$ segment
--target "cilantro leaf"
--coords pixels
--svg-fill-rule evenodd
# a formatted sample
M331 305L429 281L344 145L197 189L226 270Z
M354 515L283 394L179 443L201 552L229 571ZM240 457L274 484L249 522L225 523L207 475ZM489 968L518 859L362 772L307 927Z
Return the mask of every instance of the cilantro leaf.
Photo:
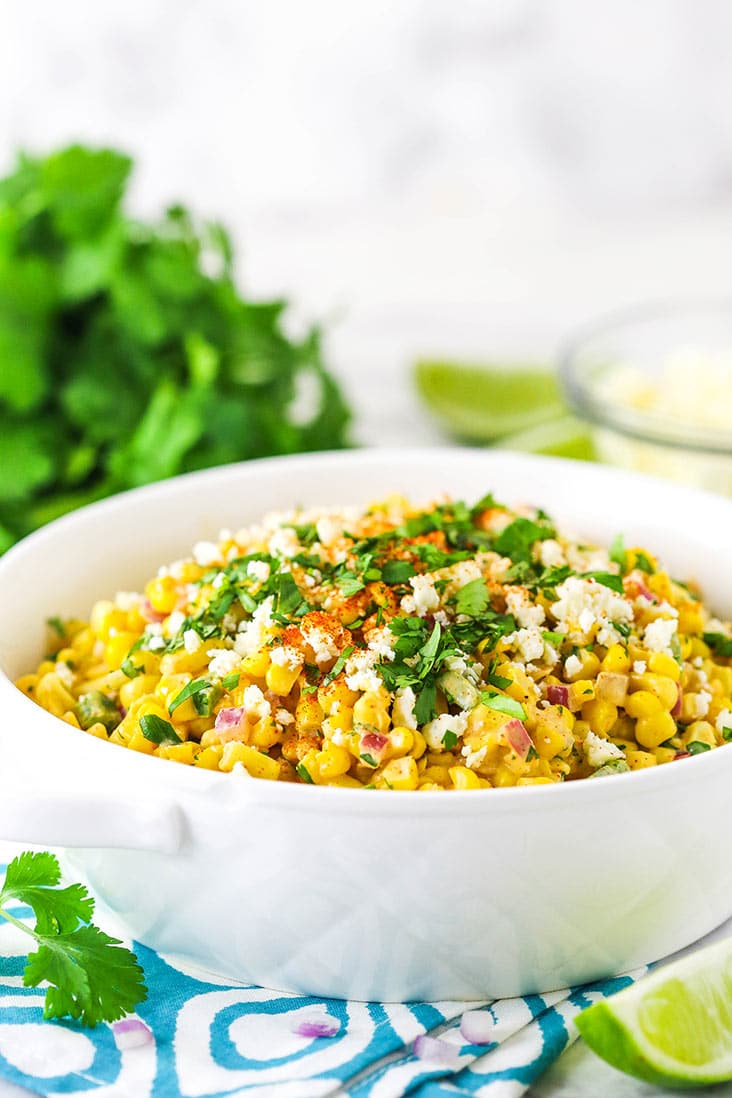
M144 737L148 740L158 745L166 743L181 743L181 740L171 723L154 714L148 714L141 717L139 721L140 729Z
M422 687L417 697L414 708L414 715L419 725L425 724L432 720L437 714L436 706L437 692L436 682L432 681L427 681Z
M457 613L475 617L483 613L489 605L490 597L485 580L477 577L460 588L453 599Z
M442 743L446 750L449 751L455 747L458 741L458 737L456 733L448 730L444 735L442 739Z
M556 535L556 531L552 525L545 521L536 522L524 517L519 517L505 527L493 541L493 549L501 555L508 557L514 562L531 561L531 550L535 542L552 538Z
M415 573L414 566L408 561L391 559L386 561L381 571L381 577L384 583L391 585L406 583Z
M732 658L732 637L729 637L724 634L716 632L706 632L702 634L704 642L719 656L723 658Z
M172 715L175 710L187 700L204 691L212 687L211 681L205 679L192 680L184 686L181 690L170 702L168 706L168 712Z
M592 571L582 574L584 578L592 579L619 594L624 594L624 589L622 579L619 575L601 571Z
M618 533L611 544L609 551L609 558L612 562L617 563L623 574L627 569L627 554L622 533Z
M69 1015L84 1025L93 1026L103 1021L114 1021L133 1009L146 995L143 973L134 954L90 923L95 903L80 883L59 888L60 870L56 857L48 852L23 852L9 864L0 893L0 916L37 941L37 949L28 956L23 976L24 987L37 986L44 981L50 983L45 996L44 1017L50 1019ZM13 900L29 905L36 915L36 926L32 929L4 909Z
M711 750L711 745L702 741L693 741L687 745L688 752L693 755Z
M492 692L481 692L481 702L489 708L519 719L525 720L527 715L522 705L514 699L506 695Z

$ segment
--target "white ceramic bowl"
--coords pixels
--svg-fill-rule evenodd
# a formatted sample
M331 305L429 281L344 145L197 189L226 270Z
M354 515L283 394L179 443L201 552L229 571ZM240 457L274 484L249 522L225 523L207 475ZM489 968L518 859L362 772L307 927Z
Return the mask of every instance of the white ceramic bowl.
M732 913L732 856L730 849L732 750L724 748L652 770L565 785L459 793L359 791L264 782L184 767L111 746L66 725L23 696L9 680L35 665L43 651L44 620L53 613L83 615L95 599L141 585L161 563L181 557L195 541L256 519L265 511L295 505L364 503L397 490L422 503L445 491L471 501L490 489L507 502L529 501L543 506L562 524L592 540L609 541L617 532L660 553L676 576L697 578L718 614L732 615L732 501L612 469L501 452L429 449L326 454L255 462L182 477L88 507L30 536L0 561L0 837L65 847L67 856L138 939L244 981L313 994L388 1001L486 998L536 992L603 977L658 958L699 938Z

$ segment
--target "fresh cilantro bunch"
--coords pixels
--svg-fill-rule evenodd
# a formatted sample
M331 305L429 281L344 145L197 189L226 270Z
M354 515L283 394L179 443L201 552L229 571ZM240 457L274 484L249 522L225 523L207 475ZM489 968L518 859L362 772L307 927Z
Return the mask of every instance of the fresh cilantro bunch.
M0 916L34 939L38 947L28 957L23 976L24 986L37 986L44 981L48 981L43 1016L48 1019L70 1016L88 1026L94 1026L103 1021L113 1022L135 1008L147 995L142 972L135 955L91 923L95 903L81 884L59 888L60 870L56 857L48 852L23 852L8 865L4 882L0 891ZM5 910L9 900L31 906L37 923L34 929Z
M290 339L283 328L283 301L256 303L243 299L234 284L232 246L221 224L198 225L184 207L172 206L156 224L136 221L123 211L123 199L133 162L120 152L72 146L42 159L22 154L13 173L0 182L0 552L29 530L77 506L117 491L186 471L247 458L346 445L349 414L338 386L323 364L317 328L300 340Z

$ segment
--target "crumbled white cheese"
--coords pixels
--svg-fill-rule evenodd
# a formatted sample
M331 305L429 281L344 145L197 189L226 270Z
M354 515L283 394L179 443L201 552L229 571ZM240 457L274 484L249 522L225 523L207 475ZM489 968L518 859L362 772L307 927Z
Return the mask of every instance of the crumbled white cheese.
M625 758L622 749L588 730L583 743L584 752L590 766L596 769L613 760Z
M193 556L196 563L205 568L217 563L221 563L222 559L221 551L218 545L210 541L200 541L193 546Z
M414 713L414 708L416 701L416 696L411 686L401 687L396 690L392 710L392 723L394 727L405 727L415 731L418 727L418 723Z
M324 516L317 521L316 527L318 539L321 545L325 547L329 547L339 540L342 536L343 528L343 521L331 516Z
M553 539L547 539L539 542L539 558L541 563L545 568L556 567L560 567L566 563L566 559L564 551L559 542Z
M635 674L641 675L645 673L647 669L647 665L646 661L642 660L636 660L633 664L633 670Z
M211 585L214 590L219 590L223 586L226 581L227 577L225 572L218 572L211 582Z
M145 647L150 651L160 651L166 647L166 641L163 635L163 629L161 624L157 622L147 624L144 633L146 637Z
M243 694L243 706L248 718L258 720L270 715L271 711L271 703L265 698L261 689L257 686L253 684L246 687Z
M202 640L198 633L192 629L187 629L183 634L183 644L186 652L192 654L199 650L202 645Z
M510 634L506 638L507 643L513 645L524 662L541 659L544 654L545 644L542 631L535 626L528 628L523 628Z
M291 558L295 556L303 550L294 528L283 526L274 532L269 540L268 547L270 554L280 557Z
M266 561L255 560L248 562L247 571L247 575L262 583L268 580L270 573L270 565Z
M378 691L382 684L380 676L374 668L377 658L375 653L367 649L354 652L347 661L345 667L345 682L349 689L364 692Z
M443 714L424 725L422 732L429 748L435 751L444 750L443 740L446 733L451 732L459 736L464 732L467 726L467 714L460 713L456 715Z
M465 765L471 769L477 769L482 763L487 753L487 746L483 746L473 752L467 745L462 748L461 753L465 760Z
M278 708L275 713L275 722L281 726L287 726L294 723L295 718L286 708Z
M62 661L58 661L55 667L55 671L58 678L64 685L68 687L72 685L74 681L74 672L71 666L66 662Z
M653 651L661 652L672 655L671 642L677 630L677 620L673 618L657 618L646 626L644 631L643 640L645 647Z
M422 618L439 607L440 601L439 595L435 588L433 577L428 574L412 576L409 581L414 594L404 596L401 601L401 608L407 613L415 613Z
M370 631L368 635L368 648L377 658L392 661L395 657L394 647L397 639L395 634L386 626Z
M174 610L167 618L165 631L170 636L177 634L186 619L185 615L179 610Z
M551 606L551 612L563 630L573 638L585 644L592 639L592 633L596 630L597 640L606 646L621 639L613 625L614 622L632 622L634 610L628 600L604 585L585 577L571 576L557 587L558 600Z
M531 603L528 594L523 588L513 587L506 590L506 598L507 610L516 620L519 626L527 629L533 626L539 626L543 624L545 619L544 609L540 605Z
M284 667L292 671L299 669L304 664L304 655L291 645L283 645L273 648L270 652L270 660L272 664Z
M564 672L567 677L575 676L580 674L582 670L582 664L578 657L574 654L572 654L565 660L564 667Z
M693 706L693 712L692 716L695 720L703 718L708 714L710 703L712 699L712 694L703 690L697 693L691 693L687 696L689 701Z
M224 678L238 669L241 663L241 657L236 651L229 649L221 648L209 650L210 659L208 666L209 675L219 678Z
M336 659L339 654L339 647L334 637L317 625L312 625L305 621L301 627L302 635L313 651L315 660L318 665L323 664Z
M251 620L240 622L238 629L238 634L234 643L237 653L243 656L249 655L263 647L268 638L272 622L273 597L271 595L261 603L254 612Z
M449 584L448 591L452 594L476 579L482 579L482 573L477 560L469 559L464 561L460 561L440 572L440 578L445 578L449 580Z
M716 730L722 734L725 729L732 730L732 711L728 708L724 708L718 715L716 719Z

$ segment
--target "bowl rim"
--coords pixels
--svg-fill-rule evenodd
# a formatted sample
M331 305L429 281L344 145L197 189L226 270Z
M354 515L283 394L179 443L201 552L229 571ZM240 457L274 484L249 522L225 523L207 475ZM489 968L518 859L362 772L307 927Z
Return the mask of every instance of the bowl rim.
M85 520L90 513L102 514L123 508L138 500L176 491L185 486L225 477L255 476L260 468L280 465L284 471L294 465L325 466L338 462L361 464L403 461L405 457L443 462L488 459L531 467L588 473L588 463L564 458L474 447L436 447L372 448L351 451L335 450L263 458L196 471L126 491L88 505L55 520L22 539L0 559L0 588L7 568L21 554L45 542L52 543L58 532ZM124 748L124 769L139 773L143 790L155 779L153 765L171 762L167 770L160 770L157 784L174 793L175 789L204 796L214 788L218 794L235 788L248 791L247 800L278 808L349 811L362 813L361 800L352 789L248 778L235 786L230 774L187 766ZM597 798L598 791L589 778L543 785L472 790L367 790L370 799L376 799L380 813L395 815L430 815L456 811L452 799L444 793L459 793L459 805L471 815L491 805L498 814L515 810L520 796L522 810L542 811L567 802L567 798ZM104 759L99 752L111 746L62 721L22 693L0 666L0 712L5 704L23 706L31 724L41 723L48 728L62 726L71 745L74 741L90 762ZM730 512L732 520L732 499L699 488L692 488L657 477L608 466L589 466L589 474L608 481L624 480ZM602 797L623 798L627 795L629 780L648 796L689 781L693 773L682 775L678 766L662 765L612 775L612 781L601 781ZM685 758L686 768L693 766L694 781L706 781L706 768L719 766L723 762L718 749ZM726 765L732 766L732 751Z
M672 297L652 300L607 312L580 327L561 344L557 356L559 378L569 403L578 415L599 427L608 428L633 439L671 449L682 449L693 453L732 457L732 441L729 435L718 429L698 427L626 406L610 403L595 392L594 384L583 376L579 360L585 349L595 341L627 327L660 320L679 314L728 314L732 329L732 298L721 296L700 296L680 298Z

